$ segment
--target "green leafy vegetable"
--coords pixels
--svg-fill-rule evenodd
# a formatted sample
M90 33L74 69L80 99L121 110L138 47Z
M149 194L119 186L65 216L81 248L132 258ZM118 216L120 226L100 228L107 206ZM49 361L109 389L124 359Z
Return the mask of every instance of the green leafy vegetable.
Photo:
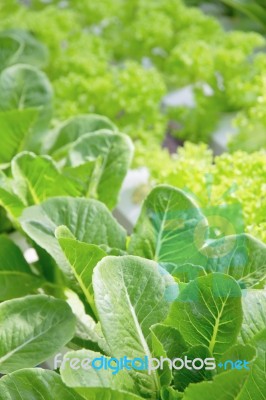
M128 256L118 258L114 257L107 257L98 264L93 275L93 284L95 296L95 301L102 327L104 335L110 347L112 356L118 358L122 357L126 354L129 358L136 357L152 356L148 344L150 340L150 333L149 328L154 324L160 322L168 311L169 305L165 297L165 284L163 279L158 270L156 263L136 257ZM156 372L152 371L150 375L145 371L134 371L132 375L140 393L150 397L154 398L159 388L159 380Z
M126 234L124 229L118 224L104 205L95 200L65 197L56 197L48 200L37 206L33 206L25 209L20 220L22 226L24 230L37 244L43 248L54 257L60 268L66 273L70 274L70 268L69 263L63 254L58 242L54 236L55 229L61 225L65 225L78 240L88 243L98 245L106 245L107 247L125 249Z
M115 206L120 188L129 167L131 163L133 151L132 143L127 136L117 133L110 133L106 130L101 130L97 132L86 134L76 141L70 149L67 164L73 167L77 167L88 161L95 161L95 168L92 176L91 183L87 192L90 196L98 199L106 204L111 210ZM110 192L110 186L112 189Z
M21 394L27 396L27 400L41 400L45 398L47 400L54 400L56 395L56 399L73 400L82 400L83 398L72 389L65 386L61 380L60 376L56 373L52 371L37 368L33 369L25 369L19 370L7 375L0 380L0 400L17 400L21 399Z
M5 302L0 305L0 318L1 322L0 343L0 369L1 373L9 373L25 367L34 367L54 354L70 341L74 333L75 323L75 319L69 307L65 301L55 299L42 295L30 296L24 298L11 300Z
M68 260L76 278L85 295L87 300L91 307L95 310L94 305L92 286L92 278L93 270L99 261L107 255L101 248L95 245L81 242L72 237L70 231L65 227L59 227L56 231L56 236L63 251L67 259Z
M37 113L36 109L28 109L26 110L14 110L10 111L0 112L0 136L1 140L0 161L1 164L5 164L10 162L13 157L19 152L25 149L26 144L31 136L34 123L36 119Z
M265 344L265 330L254 340L254 344L257 344L258 353L257 358L252 365L250 371L246 370L240 371L236 369L217 375L212 382L203 382L199 384L189 386L184 395L184 400L196 400L199 396L207 400L211 400L214 398L221 400L225 398L224 388L226 385L226 391L229 395L231 399L243 400L252 399L264 400L265 376L265 353L266 349Z
M107 358L101 355L103 354L86 350L81 350L79 351L67 353L64 358L64 363L61 368L61 375L64 382L66 382L69 387L77 388L79 393L88 395L93 394L93 390L91 388L95 390L100 389L107 389L119 392L127 392L130 397L130 392L134 392L134 382L128 373L121 370L122 378L118 375L114 375L112 370L102 370L100 372L93 368L81 369L73 369L72 367L74 360L78 360L80 364L88 362L88 360L98 359L100 361L102 356L105 360Z
M184 5L181 0L159 0L155 2L104 0L99 5L90 0L81 0L71 7L58 1L48 6L35 0L23 5L11 0L0 6L1 23L4 31L0 33L0 202L1 230L15 231L13 237L23 251L6 236L0 236L0 373L8 375L0 379L0 399L40 399L138 400L214 399L262 400L264 396L265 366L265 245L250 235L265 239L265 155L263 151L250 156L242 152L214 157L206 147L187 144L173 157L160 148L166 132L179 138L208 141L222 113L239 111L235 124L240 130L230 148L247 147L251 150L265 145L265 56L259 47L265 46L265 39L257 34L223 30L214 19ZM148 165L152 180L173 184L181 189L163 185L153 189L145 201L131 238L109 212L116 206L119 191L132 159L132 142L120 129L135 140L137 148L135 165ZM124 356L148 360L163 357L167 359L161 370L152 367L114 370L76 369L72 364L89 357L115 362ZM185 87L191 91L191 105L180 104L170 110L163 98L166 92ZM212 369L172 369L174 359L211 359ZM58 374L33 368L43 362L45 368L51 366L49 358L59 352L66 353ZM249 368L227 370L225 363L243 361ZM251 131L259 134L251 141L248 137Z
M1 110L8 110L17 109L21 110L29 108L42 107L47 104L49 105L52 99L52 89L50 84L44 73L33 67L33 66L18 64L5 69L0 76L0 86L1 90L0 107Z
M43 282L41 278L37 276L31 271L30 267L25 260L21 251L11 240L4 236L0 236L0 301L11 299L17 297L21 297L33 292L41 286Z
M266 300L266 295L265 290L250 290L244 293L242 301L243 307L243 323L242 328L240 333L241 341L244 343L251 343L254 338L265 328L266 322L265 310Z
M225 273L233 277L243 286L251 287L257 285L265 280L266 276L266 264L265 260L266 252L266 246L249 235L243 234L242 235L226 236L224 238L213 241L208 245L203 247L201 251L203 257L196 257L195 261L205 267L206 272L218 272Z
M239 360L243 363L244 360L244 362L248 362L247 364L247 368L250 369L250 365L252 361L253 362L257 355L255 347L254 347L250 345L245 345L237 344L235 345L234 345L225 352L222 356L220 360L220 361L224 367L216 372L219 373L224 373L225 369L226 371L229 363L231 370L232 368L232 363L236 363L237 366L237 361L239 364Z
M11 167L14 178L14 186L17 193L24 202L24 204L31 205L38 204L44 200L53 196L68 195L76 196L79 194L71 180L67 179L59 170L57 166L49 156L37 156L33 153L28 152L24 152L17 155L12 161Z
M189 366L190 369L183 369L175 371L173 375L174 377L174 385L177 390L183 391L189 384L203 381L212 380L214 374L212 370L205 369L201 370L194 369L190 364ZM190 360L200 359L203 360L207 359L211 359L211 354L208 348L204 346L200 345L196 345L191 347L188 351L182 354L182 358L186 357ZM197 364L197 368L199 367Z
M17 40L11 37L9 37L1 33L0 36L0 70L4 69L9 66L16 62L16 60L20 54L21 48L22 47L20 41Z
M194 231L199 222L204 219L203 215L190 198L186 196L183 192L168 186L163 185L154 189L146 199L143 206L142 211L133 233L130 244L129 251L133 254L148 258L153 259L159 262L168 262L178 264L186 262L195 252L198 253L194 240Z
M49 152L55 155L58 154L67 153L68 145L80 138L85 134L95 132L99 130L106 129L113 131L116 131L117 129L113 123L107 118L103 116L94 114L89 114L87 115L82 115L74 117L70 119L57 128L53 135L52 139L54 143L51 146L51 143L46 143L49 147Z
M242 322L241 293L240 289L236 282L229 276L217 273L206 276L197 278L186 286L180 293L177 299L172 306L166 321L167 324L176 327L190 346L197 345L204 345L209 349L210 353L218 357L226 351L230 346L236 342L237 338Z
M12 53L12 58L7 61L9 61L7 66L20 63L33 65L37 67L45 67L48 62L48 51L47 47L28 32L24 30L16 29L8 29L0 33L0 38L1 38L11 41L11 44L9 44L9 52ZM17 46L13 45L17 42Z

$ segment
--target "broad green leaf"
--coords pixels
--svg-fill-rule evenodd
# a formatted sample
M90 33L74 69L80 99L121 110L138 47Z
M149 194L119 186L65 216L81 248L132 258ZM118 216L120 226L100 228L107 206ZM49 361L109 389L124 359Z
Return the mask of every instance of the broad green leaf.
M54 235L55 230L58 226L65 225L70 231L79 241L97 245L105 245L116 248L125 249L126 235L125 231L115 220L107 208L101 203L95 200L66 197L56 197L48 200L37 206L33 206L25 209L20 220L24 230L39 246L43 248L52 256L63 271L68 274L70 273L70 267L69 263L65 257L57 240Z
M13 64L16 62L22 49L22 43L18 40L2 33L0 33L0 71Z
M16 220L21 214L25 206L21 199L14 193L12 185L12 181L1 171L0 172L0 204L6 211L8 215L11 220Z
M172 305L166 323L177 328L180 332L185 340L190 346L201 345L208 347L210 353L217 357L221 356L227 349L235 343L242 323L241 291L235 280L229 276L218 273L214 273L206 276L200 277L189 283L180 293L177 299Z
M250 343L256 335L266 327L266 315L265 311L266 307L266 294L265 290L248 290L243 292L242 302L243 310L243 322L240 333L241 342L246 343Z
M165 325L161 324L156 324L151 327L152 332L162 344L168 358L173 359L179 356L186 351L188 347L183 338L178 330L170 326Z
M11 240L4 236L0 236L0 301L6 300L26 295L31 293L41 286L43 282L39 277L33 274L21 251Z
M187 349L187 345L179 332L174 328L166 325L160 324L156 324L151 327L151 331L153 336L152 350L153 356L159 359L163 357L166 359L172 360L175 358L180 356ZM173 379L173 371L170 367L168 361L165 361L163 365L163 371L159 370L158 372L160 376L160 382L162 387L164 386L168 387ZM163 398L168 398L167 395L171 399L173 395L165 389ZM169 381L166 380L169 379Z
M97 161L97 159L95 163L95 161L89 161L76 167L67 166L63 168L62 172L64 176L65 177L70 180L75 187L80 196L85 197L90 197L90 185L92 184L93 176L96 167Z
M27 142L27 150L39 151L41 147L41 143L42 137L45 133L51 118L52 108L53 90L49 81L44 73L33 66L21 64L17 64L2 71L0 75L0 91L1 95L0 100L0 111L16 110L24 110L30 108L38 109L38 117L35 121L33 128L34 133Z
M213 381L205 382L201 382L196 384L192 384L188 386L184 393L183 400L197 400L201 399L208 400L240 400L239 394L241 391L246 380L248 375L248 371L244 370L241 371L237 370L232 370L216 376ZM259 399L253 399L256 400L261 400Z
M55 233L60 245L63 252L68 260L74 274L93 311L96 313L93 296L92 282L92 278L93 270L96 265L101 259L107 255L104 251L97 246L92 244L81 242L70 236L69 230L66 227L62 226L56 229Z
M214 399L219 400L265 400L265 382L266 370L265 366L266 344L266 331L263 331L256 337L252 343L257 350L257 358L252 364L250 370L243 369L243 370L234 369L217 375L212 382L203 382L190 385L185 391L183 399L186 400L199 400L197 399L212 400Z
M4 31L0 35L0 39L2 35L3 36L12 39L21 43L21 49L16 55L15 59L13 60L12 64L17 63L15 64L21 63L33 65L39 67L45 67L48 62L48 50L45 45L37 40L33 35L28 32L24 30L18 29L9 29Z
M83 348L87 348L91 350L104 352L106 354L110 354L110 350L103 335L100 324L95 322L91 316L86 314L84 305L77 294L70 290L66 290L65 294L67 297L67 301L71 308L73 313L76 318L76 325L75 336L71 342Z
M133 146L131 141L128 136L119 133L115 133L105 130L101 130L97 132L86 134L76 141L70 149L68 159L68 165L76 167L88 161L95 161L95 168L91 182L87 191L91 197L98 199L103 202L111 209L116 205L119 192L122 184L131 162L133 153Z
M190 263L186 263L184 264L176 267L172 270L171 275L176 278L183 282L187 283L201 276L207 275L203 267L198 265L195 265Z
M15 110L3 112L0 112L0 138L1 142L0 151L0 164L9 163L11 160L18 152L23 150L32 133L33 126L36 120L38 113L36 109L28 109L26 110Z
M152 347L151 345L152 350L152 354L154 358L160 359L160 357L167 358L167 353L159 339L151 327L152 339ZM172 372L168 362L164 362L166 363L163 363L163 368L158 370L158 374L160 379L160 386L169 386L171 383L173 378L172 376Z
M74 334L75 326L75 318L66 302L43 295L38 295L34 296L28 296L23 298L6 301L0 304L0 372L6 374L22 368L34 367L52 356L71 340Z
M161 324L157 324L153 326L152 325L151 329L153 336L158 342L160 345L159 347L157 343L157 347L158 349L156 353L154 351L154 344L156 345L156 341L153 340L153 353L159 360L161 356L167 359L172 360L179 357L187 349L187 345L179 332L175 328L165 325ZM167 386L171 383L172 379L172 375L174 371L170 369L170 375L171 379L170 382L165 381L162 380L161 371L159 371L161 383L161 386ZM164 368L163 370L167 378L169 374L169 364L166 360L163 364ZM171 396L166 390L165 395L167 399L166 395Z
M144 202L140 216L134 229L129 246L129 253L161 262L172 263L179 265L188 262L193 255L198 253L198 249L194 239L195 229L200 222L204 225L206 222L201 212L189 197L179 190L169 186L161 185L152 190Z
M202 249L202 253L205 257L204 260L200 258L201 264L199 265L204 265L207 272L219 272L230 275L236 279L242 287L252 287L265 280L266 276L266 245L258 240L247 234L240 234L242 235L228 236L214 241Z
M0 381L0 400L21 400L22 398L26 400L75 400L83 400L83 398L74 390L65 386L58 374L52 371L37 368L33 369L23 369L9 374L3 377Z
M12 172L14 179L14 186L18 195L23 200L25 204L31 205L38 204L50 197L67 195L75 197L79 194L74 185L71 181L61 174L53 160L48 156L37 156L33 153L27 152L22 152L13 159L11 165Z
M0 283L1 287L0 292L0 301L16 298L22 297L28 294L35 293L37 289L43 286L44 282L43 280L32 274L28 274L23 272L17 271L8 271L0 267Z
M151 357L151 352L149 346L151 332L150 327L154 324L159 323L167 314L169 307L168 301L165 297L166 288L164 278L160 273L157 264L151 261L132 256L115 257L109 256L99 262L94 270L93 279L93 285L95 296L95 301L103 332L111 351L111 356L118 358L126 356L131 359L135 357L142 358L146 356ZM155 399L158 394L159 386L159 379L157 373L152 370L150 374L146 371L132 371L131 373L141 395Z
M253 346L247 345L236 344L226 351L222 356L219 361L218 367L217 370L218 373L222 373L227 370L233 369L234 365L232 363L239 361L239 360L243 362L246 361L249 363L253 361L256 357L256 350ZM250 366L248 363L247 367L250 368Z
M211 223L203 217L200 211L194 204L183 192L168 186L159 186L152 191L145 201L129 245L129 253L156 260L163 264L175 264L182 273L182 269L189 271L188 265L191 264L191 272L197 273L192 270L192 264L204 267L207 273L218 272L230 275L237 280L242 287L252 287L265 280L266 274L266 245L247 234L229 235L215 240L211 239ZM221 222L221 218L214 218L212 223ZM177 272L179 279L187 278ZM226 231L231 232L228 226Z
M83 135L88 133L95 132L102 129L108 129L112 131L116 131L117 129L113 123L107 118L103 116L94 114L87 114L74 117L68 120L57 129L53 134L54 138L52 144L46 143L49 150L49 153L53 154L57 158L61 158L66 156L68 152L68 146L74 142L78 139Z
M12 223L16 221L16 217L17 218L21 215L24 208L24 204L22 202L19 198L19 197L0 187L0 206L4 208L7 213L8 217Z
M8 110L17 109L21 110L23 109L41 107L51 103L52 99L52 89L50 84L44 73L40 71L36 68L30 65L18 64L5 69L0 75L0 90L1 94L0 103L0 110Z
M266 376L266 329L265 329L254 337L251 343L257 350L257 357L252 364L250 372L243 388L239 396L239 400L248 400L252 399L261 400L265 400L266 384L265 378Z
M184 390L189 384L194 383L200 382L206 380L211 380L214 374L212 370L207 370L205 366L201 369L197 369L193 368L191 361L188 365L191 369L185 368L178 370L173 370L174 383L174 387L180 391L184 391ZM187 357L188 360L194 360L199 359L204 360L208 358L213 358L208 348L204 346L200 345L196 345L191 347L188 351L182 354L180 358L183 360ZM201 367L199 361L196 362L196 367Z
M61 375L64 382L67 386L74 388L84 388L82 393L90 392L89 390L85 390L85 388L107 388L118 391L137 392L133 380L125 369L120 370L118 365L116 365L114 361L108 368L104 368L105 363L110 362L111 359L101 354L101 353L83 349L83 350L68 352L64 357L60 370ZM96 368L101 366L102 365L101 369ZM95 361L95 367L93 366Z

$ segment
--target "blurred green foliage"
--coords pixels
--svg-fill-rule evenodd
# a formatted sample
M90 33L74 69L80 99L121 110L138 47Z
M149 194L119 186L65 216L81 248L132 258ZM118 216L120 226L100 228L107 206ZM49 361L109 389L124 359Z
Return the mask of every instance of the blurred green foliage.
M104 0L96 4L91 0L72 0L43 2L36 0L26 1L27 7L12 0L6 4L0 6L0 15L3 28L20 27L28 29L49 47L50 62L46 69L55 89L55 117L59 119L86 112L103 113L112 118L118 126L133 137L148 142L160 143L164 136L168 119L178 121L180 129L173 133L182 139L208 142L223 112L241 112L235 122L242 136L243 118L247 121L247 132L251 131L254 125L249 110L256 108L263 94L263 84L266 57L263 52L255 50L265 46L265 39L258 34L234 31L226 33L215 18L206 15L197 8L189 8L180 0L158 0L151 2L140 0L125 1L121 0ZM160 102L167 91L181 88L187 85L192 85L195 99L195 107L180 106L163 111L160 107ZM261 147L261 140L254 135L252 149ZM243 147L243 141L236 138L234 148ZM259 121L262 132L266 113ZM207 96L204 89L206 85L212 94Z

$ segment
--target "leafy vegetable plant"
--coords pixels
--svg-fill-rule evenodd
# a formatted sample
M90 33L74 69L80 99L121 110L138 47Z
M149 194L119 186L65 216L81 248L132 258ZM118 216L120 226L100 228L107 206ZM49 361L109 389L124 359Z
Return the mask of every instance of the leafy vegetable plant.
M109 119L95 114L80 114L60 124L51 122L53 103L53 92L47 77L38 67L46 65L47 54L42 45L28 34L13 30L4 32L2 39L5 56L1 52L0 97L0 131L2 146L0 152L0 203L13 235L0 235L0 374L0 400L39 399L137 400L142 398L166 400L231 399L263 399L265 371L265 301L266 245L242 231L240 220L214 209L211 216L207 207L201 209L193 198L183 191L167 185L156 186L144 201L140 216L130 238L111 212L116 204L122 182L130 165L133 149L131 140L119 131ZM170 362L198 359L211 361L212 368L172 368ZM99 359L111 368L88 368L88 360ZM139 361L128 369L116 364L125 357ZM155 364L161 356L168 359L159 369ZM125 69L118 80L128 79ZM28 252L34 253L34 260L27 256ZM139 363L147 362L141 369ZM77 368L79 363L87 368Z
M11 0L8 7L1 7L0 14L4 30L3 48L17 49L15 41L26 36L9 30L15 26L32 32L49 47L50 61L45 69L54 87L56 95L55 114L61 121L74 115L93 112L106 115L135 140L139 140L144 144L148 142L161 143L169 121L175 121L178 127L170 132L183 140L208 142L223 113L238 113L235 123L240 134L235 136L234 148L252 151L265 146L265 101L261 104L265 91L265 55L263 51L265 39L255 32L225 31L215 19L206 15L198 9L185 6L181 0L159 0L155 2L106 0L96 7L94 1L83 0L75 3L66 2L63 7L59 1L53 0L48 4L35 0L27 6ZM192 92L191 101L183 103L178 100L175 107L166 109L159 106L166 93L188 86ZM256 15L257 19L263 20L263 1L252 2L239 0L230 2ZM256 131L263 132L256 138L252 135L252 147L243 137L253 131L255 121ZM44 53L38 50L41 55L39 64L44 65ZM146 15L150 16L148 25ZM12 63L13 57L7 63ZM244 126L243 115L246 121Z
M3 69L0 75L1 94L0 99L0 135L1 139L0 162L1 167L0 180L0 204L5 209L14 225L19 226L17 218L26 206L39 203L49 197L62 195L91 197L101 200L112 210L115 206L121 185L132 159L133 149L130 139L123 134L119 133L117 128L108 118L94 114L76 116L50 130L50 125L52 114L52 105L53 91L47 76L35 66L20 63L26 61L38 65L43 63L46 53L42 45L30 35L21 31L11 30L4 32L2 38L16 40L20 45L19 49L10 47L10 61L15 65L9 66L3 65Z
M3 97L0 101L6 107L0 113L0 135L1 139L0 160L1 167L0 182L0 204L4 206L14 220L24 206L43 200L52 195L85 195L100 199L112 209L115 205L119 187L132 157L132 147L127 138L119 133L117 128L108 118L92 114L85 114L73 117L62 123L53 122L54 127L50 129L53 104L53 90L47 78L36 66L47 63L42 43L22 31L12 30L4 34L19 38L23 44L20 57L24 54L22 50L27 50L23 58L35 65L23 64L15 64L2 70ZM159 183L168 183L189 191L192 195L196 195L201 207L216 206L222 203L230 204L239 201L243 212L246 231L265 241L265 200L264 191L265 159L263 151L250 156L244 153L216 157L214 165L210 153L202 147L197 147L187 144L184 149L180 149L177 161L156 146L143 146L144 136L136 147L135 166L148 166L151 172L152 179ZM33 187L42 168L50 169L47 178L39 181L38 193L30 193L25 187L25 173L30 172ZM12 229L1 208L1 231L7 231ZM10 50L13 62L20 62L15 49ZM123 153L120 168L112 161ZM39 170L33 178L31 170L33 165ZM27 154L16 155L24 151L31 151L37 155ZM39 157L39 154L48 154L52 159ZM62 179L63 187L58 187L57 179ZM113 196L108 190L109 183L112 187ZM107 136L107 130L113 132L113 136ZM47 189L42 192L42 187L47 184ZM29 47L31 56L26 58ZM8 166L13 158L11 170ZM197 170L200 162L201 171ZM135 135L141 135L138 130ZM94 133L101 130L101 134Z
M40 267L44 265L44 257L35 265L28 265L19 250L9 239L3 237L0 252L12 255L13 260L4 267L1 276L7 282L0 307L1 329L0 352L0 372L6 374L0 381L0 399L19 399L20 393L26 393L28 398L51 397L52 390L59 398L90 399L179 399L196 400L200 397L212 400L218 395L220 399L263 399L265 368L265 318L263 310L265 299L265 262L266 246L247 234L213 237L211 224L193 200L181 191L170 186L162 185L153 189L144 202L141 213L131 237L127 240L126 233L102 203L97 200L68 197L52 197L39 204L25 208L19 220L22 231L47 254L45 268L50 254L60 272L60 279L48 280ZM172 360L190 358L214 359L214 370L198 369L171 369L167 361L161 369L122 368L115 373L113 369L76 368L78 363L97 358L118 360L126 356L130 359L142 359L162 356ZM64 346L67 353L62 355L60 373L34 367L61 351ZM28 293L15 291L13 284L19 276L29 279ZM227 361L244 360L249 367L240 370L225 367Z

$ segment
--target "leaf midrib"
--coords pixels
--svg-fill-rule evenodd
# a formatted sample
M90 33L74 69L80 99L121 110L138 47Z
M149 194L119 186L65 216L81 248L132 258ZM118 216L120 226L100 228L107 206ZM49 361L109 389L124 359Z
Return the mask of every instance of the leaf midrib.
M220 320L222 316L224 309L224 308L229 297L229 295L228 295L225 300L226 301L222 302L222 306L217 316L213 330L212 336L209 345L209 350L212 355L213 353L216 342L216 339L219 332Z
M125 294L129 309L132 315L133 319L140 341L145 353L148 357L149 359L153 358L151 356L150 350L148 346L142 331L134 308L131 302L129 294L123 278L123 282L125 290ZM152 375L155 385L157 392L159 391L159 387L160 387L158 379L156 372L152 371Z

